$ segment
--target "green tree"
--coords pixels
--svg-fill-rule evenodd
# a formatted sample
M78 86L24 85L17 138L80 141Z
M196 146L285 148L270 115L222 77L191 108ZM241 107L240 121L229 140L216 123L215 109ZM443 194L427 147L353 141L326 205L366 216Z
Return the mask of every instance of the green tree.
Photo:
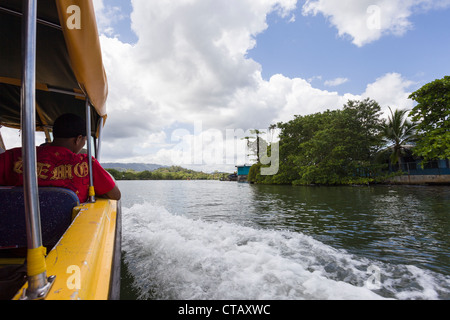
M147 171L144 171L137 173L137 178L140 180L152 180L152 173L150 171L146 170Z
M106 171L107 171L112 175L115 180L122 180L122 173L118 170L114 169L110 168L112 169L106 169Z
M380 105L374 100L368 98L362 101L350 100L344 107L344 112L347 112L348 121L344 124L350 131L353 136L354 144L353 149L356 153L356 157L362 161L371 162L382 146L382 132L384 123L381 117L382 114Z
M381 148L382 142L381 134L382 124L380 106L373 100L367 99L363 101L349 101L342 110L336 110L304 116L297 116L290 122L277 124L280 131L280 170L279 174L271 178L273 183L313 184L336 184L365 183L373 180L379 167L374 161L376 152Z
M416 139L416 125L412 122L408 120L407 116L408 110L395 110L394 113L390 107L390 115L383 128L383 137L387 146L382 152L391 152L390 159L392 164L399 163L400 167L402 163L402 157L404 150L412 147L407 144L413 143Z
M122 180L137 180L137 172L133 170L130 169L123 172L122 173Z
M442 79L436 80L427 84L420 89L410 95L410 99L412 99L418 103L413 109L410 115L413 121L417 123L418 137L417 144L414 150L415 154L422 157L427 161L437 159L450 159L450 76L446 76Z
M264 133L261 130L253 129L249 131L251 132L249 133L257 135L255 136L247 136L241 139L243 140L247 140L247 145L249 149L250 154L247 155L250 156L255 156L256 158L256 162L259 163L260 161L260 149L263 145L261 144L264 143L267 145L267 142L259 136Z
M249 182L254 183L261 183L261 177L260 173L261 167L261 163L257 163L253 165L252 166L249 171L248 178L247 178Z
M280 166L279 173L272 178L273 182L277 184L291 184L292 182L300 179L300 171L299 164L296 157L304 152L304 143L312 139L315 133L327 123L328 119L321 113L314 114L303 116L297 116L292 120L286 123L278 123L277 126L280 131Z

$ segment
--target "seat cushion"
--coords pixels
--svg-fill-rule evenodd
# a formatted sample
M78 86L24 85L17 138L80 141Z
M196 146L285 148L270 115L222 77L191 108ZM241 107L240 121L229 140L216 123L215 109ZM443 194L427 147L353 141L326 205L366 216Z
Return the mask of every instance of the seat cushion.
M60 239L72 222L72 218L73 208L79 205L79 200L76 194L70 190L59 188L39 188L39 196L41 223L42 237L44 246L51 249ZM0 187L0 249L21 248L27 247L26 225L25 221L24 196L23 188L14 188Z

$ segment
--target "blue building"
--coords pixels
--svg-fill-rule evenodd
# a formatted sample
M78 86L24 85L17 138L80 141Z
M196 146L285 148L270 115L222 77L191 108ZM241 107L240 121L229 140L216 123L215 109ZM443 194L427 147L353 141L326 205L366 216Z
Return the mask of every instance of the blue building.
M424 161L420 159L414 161L404 162L400 165L398 164L394 165L390 164L389 168L390 172L396 172L401 171L404 175L393 178L391 182L403 184L450 184L450 165L449 160L438 160L421 163Z
M245 165L243 166L237 166L238 171L237 172L238 176L248 176L250 168L252 167L250 166Z
M248 177L251 166L245 165L241 166L237 166L237 181L240 182L246 182Z

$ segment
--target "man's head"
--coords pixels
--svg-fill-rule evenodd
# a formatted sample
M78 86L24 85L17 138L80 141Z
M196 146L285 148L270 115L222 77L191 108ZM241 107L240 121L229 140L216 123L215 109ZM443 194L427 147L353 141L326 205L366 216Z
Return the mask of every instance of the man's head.
M81 151L85 144L87 139L86 130L86 124L85 120L74 114L67 113L57 118L54 124L53 128L54 144L65 147L69 149L73 152L77 154Z

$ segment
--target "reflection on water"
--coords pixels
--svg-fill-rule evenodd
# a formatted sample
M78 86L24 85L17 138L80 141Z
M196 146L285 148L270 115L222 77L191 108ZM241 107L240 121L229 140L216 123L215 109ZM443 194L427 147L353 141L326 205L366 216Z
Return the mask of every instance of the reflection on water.
M407 187L403 186L349 187L310 187L264 186L212 181L123 181L119 184L124 195L124 244L127 266L134 278L134 285L140 288L140 298L259 299L258 293L263 289L271 293L264 299L311 299L360 297L373 298L372 291L383 297L406 299L450 299L450 241L449 237L450 187ZM377 290L364 290L371 266L381 270L382 289ZM348 285L342 294L342 282Z
M387 262L410 263L450 274L449 238L450 230L450 190L446 187L390 187L386 186L368 187L302 187L274 186L253 186L254 215L259 217L255 221L269 229L273 223L286 229L307 234L334 247L343 249ZM433 260L437 262L436 267L432 264Z

